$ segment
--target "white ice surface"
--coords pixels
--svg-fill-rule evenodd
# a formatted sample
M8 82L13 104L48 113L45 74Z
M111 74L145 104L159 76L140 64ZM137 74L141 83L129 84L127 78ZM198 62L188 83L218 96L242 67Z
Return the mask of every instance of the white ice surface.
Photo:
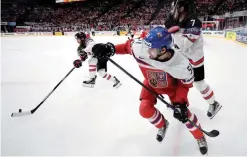
M82 82L88 74L88 67L86 62L83 67L74 71L58 88L34 115L15 118L10 117L12 112L17 112L20 107L24 111L34 108L66 74L72 67L73 60L77 58L77 44L73 37L2 37L1 62L1 128L1 143L2 155L23 155L27 156L58 155L153 155L161 156L170 155L185 155L189 156L200 155L197 144L185 126L176 121L172 116L172 111L167 109L160 101L157 106L169 121L170 127L162 144L158 143L155 138L157 131L150 123L139 115L139 96L141 87L109 62L108 71L119 78L123 84L119 89L113 89L112 84L98 77L96 87L92 89L82 87ZM218 129L221 134L216 138L207 138L209 149L209 155L247 155L247 147L246 143L247 137L247 102L246 82L247 70L247 48L231 41L223 39L205 38L205 54L206 80L214 90L217 99L224 107L213 120L209 120L206 115L208 105L194 88L189 92L190 108L197 116L202 126L207 130ZM135 76L142 81L143 77L133 57L120 55L112 58ZM96 41L119 43L125 41L127 37L96 37Z

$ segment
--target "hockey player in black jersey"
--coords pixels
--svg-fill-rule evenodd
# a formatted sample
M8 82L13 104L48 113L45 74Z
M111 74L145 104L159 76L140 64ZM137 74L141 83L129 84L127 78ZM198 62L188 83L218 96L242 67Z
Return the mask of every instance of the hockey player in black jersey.
M204 61L203 38L201 32L202 23L197 17L194 12L195 7L193 1L189 0L178 0L175 4L172 12L166 20L165 23L166 28L171 32L174 40L174 47L179 51L186 57L188 58L193 67L195 80L194 85L199 92L201 93L202 97L206 100L209 105L209 108L207 112L207 116L212 119L222 107L219 103L215 100L214 93L210 86L205 82Z
M112 74L107 73L107 58L96 58L95 54L99 55L101 53L105 53L109 51L113 52L114 54L115 49L113 49L114 45L110 43L102 44L104 43L98 43L94 41L90 38L86 37L86 34L82 32L75 34L75 37L79 45L77 52L80 59L75 60L73 63L76 68L80 68L82 66L82 62L86 61L87 57L88 58L89 70L89 75L90 79L85 81L83 81L83 85L87 87L94 87L97 76L96 74L96 70L100 76L105 79L113 82L113 87L116 88L120 87L121 85L120 81L114 76L110 75Z

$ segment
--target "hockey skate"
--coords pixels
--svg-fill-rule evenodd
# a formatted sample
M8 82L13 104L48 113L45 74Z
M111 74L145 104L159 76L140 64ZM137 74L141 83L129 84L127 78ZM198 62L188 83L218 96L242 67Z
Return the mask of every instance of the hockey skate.
M165 123L163 127L159 129L157 134L156 138L158 142L162 142L165 136L167 130L169 126L169 122L166 120L165 119Z
M114 83L115 82L113 86L115 88L117 88L121 86L122 85L120 81L114 76L114 81L115 79Z
M97 76L93 77L95 78L90 78L89 80L85 81L83 81L83 86L91 88L94 88L95 83Z
M214 103L209 105L209 110L208 108L207 116L211 119L215 116L222 107L222 105L220 105L216 100Z
M208 150L207 143L205 139L205 137L200 138L202 139L197 140L199 148L200 151L202 155L203 155L207 154Z

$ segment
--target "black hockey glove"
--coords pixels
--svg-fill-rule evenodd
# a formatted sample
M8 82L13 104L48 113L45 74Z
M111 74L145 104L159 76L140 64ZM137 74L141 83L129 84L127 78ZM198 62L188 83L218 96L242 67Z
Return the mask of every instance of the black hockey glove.
M77 50L78 55L82 61L85 61L88 57L87 53L84 51L83 51L79 46Z
M173 116L177 119L183 123L186 123L188 120L188 110L186 104L175 103L173 104L174 106L174 110L175 108Z
M74 61L73 64L75 68L80 68L82 65L82 61L79 59L78 59Z
M108 50L107 53L108 51L107 56L110 57L114 56L116 52L115 47L115 45L109 42L106 44L106 46Z
M113 56L115 53L115 47L112 43L108 43L106 44L97 44L93 46L92 50L94 57L95 57L99 59L107 59L109 57Z

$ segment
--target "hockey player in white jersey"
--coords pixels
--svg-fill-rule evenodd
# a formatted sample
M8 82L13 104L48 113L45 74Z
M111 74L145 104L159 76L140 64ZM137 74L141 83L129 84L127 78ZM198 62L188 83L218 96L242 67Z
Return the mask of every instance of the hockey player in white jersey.
M191 13L194 8L193 3L189 0L176 0L178 1L174 9L174 13L169 16L166 20L165 25L169 32L172 32L173 37L175 46L182 54L188 58L193 67L194 71L195 80L194 85L209 105L209 109L206 115L212 119L222 107L215 99L213 90L210 87L205 81L204 61L203 38L201 32L202 23L196 16Z
M112 44L110 43L105 44L94 42L92 38L86 37L86 34L83 32L78 32L80 33L76 33L75 36L76 39L79 44L79 46L77 50L78 56L81 58L76 60L73 63L76 68L80 68L82 66L82 62L83 62L88 58L89 71L89 75L90 79L89 80L83 81L83 85L87 87L94 87L97 76L96 74L96 70L100 76L105 79L113 82L113 87L116 88L117 88L122 85L121 84L119 80L114 76L110 75L112 74L107 73L107 59L98 59L93 55L96 53L103 53L104 49L101 49L97 48L101 45L104 45L105 48L111 49Z
M145 79L144 78L143 84L160 95L165 94L170 98L171 103L175 108L173 116L180 121L185 124L188 129L196 140L197 140L200 151L203 155L207 153L207 143L204 137L203 132L191 124L188 120L189 119L195 123L200 126L199 122L196 115L191 112L188 108L189 104L188 101L187 96L189 89L192 85L194 77L193 70L187 58L182 55L182 54L171 49L171 45L172 41L171 34L167 32L167 30L161 27L156 27L150 31L144 39L137 39L133 41L131 46L131 40L129 40L125 43L115 45L116 53L120 55L127 54L133 55L133 56L139 65ZM160 143L164 138L169 125L168 120L166 120L164 115L154 106L157 102L157 98L144 88L142 88L140 96L140 101L139 112L141 116L149 121L153 125L158 128L158 132L156 138Z

